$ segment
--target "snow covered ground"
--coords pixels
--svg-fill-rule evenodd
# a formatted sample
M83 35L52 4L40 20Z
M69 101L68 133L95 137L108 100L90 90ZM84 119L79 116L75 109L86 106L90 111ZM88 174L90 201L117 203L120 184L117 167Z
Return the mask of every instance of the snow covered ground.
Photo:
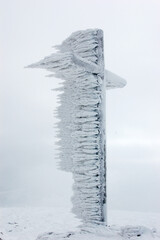
M30 207L24 208L0 208L0 240L36 240L38 236L44 235L40 239L47 240L45 239L55 240L59 239L63 236L68 239L75 240L96 240L113 239L111 240L130 239L132 240L137 239L143 239L147 240L154 239L160 239L160 213L140 213L136 212L114 211L109 211L108 217L109 227L108 229L99 228L91 230L92 233L82 233L74 235L69 235L73 232L78 231L79 220L74 218L74 214L70 213L69 209L60 208ZM47 233L46 235L43 233ZM59 234L61 235L54 235Z

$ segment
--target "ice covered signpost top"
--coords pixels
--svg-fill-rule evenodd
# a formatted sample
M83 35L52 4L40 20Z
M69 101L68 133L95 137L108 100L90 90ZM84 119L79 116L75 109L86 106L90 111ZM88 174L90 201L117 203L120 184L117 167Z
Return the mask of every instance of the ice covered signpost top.
M63 170L72 172L74 180L73 190L74 194L72 199L73 205L73 211L77 217L81 219L85 226L88 224L106 224L106 133L105 129L106 125L105 119L106 89L111 89L119 87L123 87L127 84L125 80L110 72L104 69L103 31L99 29L92 29L88 30L75 32L60 45L55 47L58 51L38 62L29 66L32 68L44 68L51 72L50 76L54 76L64 80L63 85L59 89L61 92L59 97L61 103L57 110L57 117L61 120L58 124L59 133L58 138L60 165Z
M43 68L54 73L47 76L55 76L64 79L67 77L67 70L75 70L78 66L84 67L87 72L94 73L104 72L104 74L106 85L106 89L123 88L126 84L126 80L107 70L104 70L104 59L99 59L103 57L97 52L93 50L98 48L98 38L101 38L103 44L103 31L99 29L89 29L91 30L79 31L71 34L71 36L64 41L59 45L54 47L59 51L56 53L54 53L38 62L34 64L29 65L28 67L33 68ZM103 51L103 46L101 46L101 47ZM97 35L97 40L95 39Z

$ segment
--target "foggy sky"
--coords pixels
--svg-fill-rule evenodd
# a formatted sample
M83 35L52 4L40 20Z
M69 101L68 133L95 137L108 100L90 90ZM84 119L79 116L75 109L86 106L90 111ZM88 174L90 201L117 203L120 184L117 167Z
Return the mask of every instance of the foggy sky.
M0 206L47 205L57 206L63 204L70 205L70 198L72 194L72 175L58 170L55 147L56 135L54 111L57 106L57 93L50 90L58 86L59 80L55 78L46 78L47 72L42 70L23 68L25 66L37 61L53 52L52 46L59 44L74 31L92 28L101 28L104 32L105 64L107 69L119 75L127 80L127 86L123 89L111 90L107 92L107 127L108 205L108 209L116 209L140 211L160 211L160 190L159 186L160 180L160 109L159 105L160 99L160 70L159 66L160 60L160 34L159 30L160 24L160 0L80 0L58 0L25 0L1 1L0 16L0 111L1 115L0 130Z

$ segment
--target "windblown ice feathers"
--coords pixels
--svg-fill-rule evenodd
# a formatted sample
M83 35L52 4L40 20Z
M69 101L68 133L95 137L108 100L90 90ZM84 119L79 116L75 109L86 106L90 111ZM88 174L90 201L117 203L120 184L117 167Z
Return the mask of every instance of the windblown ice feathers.
M106 221L105 211L106 201L106 154L105 131L105 101L106 89L121 87L126 83L108 71L104 72L103 39L103 31L98 29L75 32L60 45L55 47L59 51L28 67L35 68L44 68L53 73L48 76L55 76L64 80L63 85L60 89L62 93L59 95L60 105L57 110L57 117L61 120L58 124L59 131L58 135L59 141L58 143L60 152L60 165L62 169L73 173L74 183L73 209L74 213L86 223L102 223Z

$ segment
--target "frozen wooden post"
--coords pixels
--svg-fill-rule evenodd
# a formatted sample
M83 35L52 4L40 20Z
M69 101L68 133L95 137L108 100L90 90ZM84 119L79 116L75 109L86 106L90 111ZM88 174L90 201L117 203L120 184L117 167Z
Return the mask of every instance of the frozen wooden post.
M106 101L106 89L108 89L125 86L126 82L114 74L104 69L103 31L99 29L91 29L89 30L75 32L60 45L56 47L58 51L38 62L29 66L33 68L43 68L55 73L48 76L54 76L64 80L63 86L57 89L62 92L59 98L61 104L58 108L57 113L59 119L62 120L58 123L59 133L57 137L61 139L58 143L60 148L60 153L59 155L61 160L60 165L62 169L73 173L74 183L74 195L72 199L73 205L73 211L78 218L82 219L85 226L88 224L100 224L107 225L106 196L106 121L105 117Z

